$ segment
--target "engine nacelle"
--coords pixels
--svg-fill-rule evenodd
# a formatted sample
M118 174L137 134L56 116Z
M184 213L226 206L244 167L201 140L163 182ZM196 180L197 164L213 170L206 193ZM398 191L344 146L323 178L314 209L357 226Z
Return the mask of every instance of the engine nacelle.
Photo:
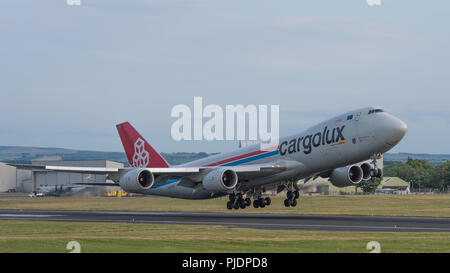
M362 180L366 181L371 179L372 177L371 173L372 167L368 162L365 162L360 165L360 166L362 170L363 174Z
M134 169L127 172L120 177L119 184L121 188L127 192L134 193L140 193L151 188L154 184L155 181L154 176L149 170L143 169Z
M344 167L338 168L334 170L333 171L330 176L330 181L334 186L339 187L353 186L361 182L363 178L363 171L361 167L357 165L352 165Z
M238 176L235 171L229 169L222 168L216 169L211 171L204 176L202 181L203 187L207 190L211 192L221 192L231 190L235 188L237 184L238 180Z

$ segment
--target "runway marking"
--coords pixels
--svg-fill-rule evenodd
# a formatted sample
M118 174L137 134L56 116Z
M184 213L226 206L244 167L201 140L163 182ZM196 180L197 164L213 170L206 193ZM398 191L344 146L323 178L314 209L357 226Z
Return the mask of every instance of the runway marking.
M429 230L443 230L450 231L450 228L443 228L421 227L410 227L404 226L406 227L390 226L363 226L327 225L321 225L299 224L285 224L253 223L249 223L241 222L243 223L228 222L224 223L220 222L193 222L171 221L159 221L139 220L135 221L138 222L155 223L178 224L183 224L206 225L233 225L240 226L238 225L251 226L272 226L289 227L287 226L296 227L314 227L349 228L353 228L368 229L372 228L379 229L395 229L393 230L402 229L406 229Z
M50 215L28 214L0 214L0 217L34 217L38 218L41 217L43 218L48 217L63 216L65 215Z
M320 225L298 224L276 224L254 223L250 223L244 222L240 223L232 222L212 222L200 221L188 222L178 221L138 220L135 219L123 220L106 219L106 220L101 219L63 218L65 219L58 220L48 219L51 221L91 222L106 222L129 223L136 223L159 224L168 224L191 225L204 225L229 226L229 225L241 227L262 226L286 227L297 228L301 227L308 228L334 228L359 229L363 230L372 229L380 229L387 230L392 229L393 231L404 230L429 230L444 231L449 232L450 228L417 227L410 227L406 226L402 227L394 226L362 226L340 225Z
M339 224L340 218L337 216L332 218L335 222L320 222L323 220L327 221L327 217L318 216L317 221L308 223L311 217L307 215L305 220L300 218L296 220L289 217L281 217L289 222L269 223L261 222L266 219L267 215L210 215L206 214L209 219L193 219L192 217L199 216L203 218L205 214L197 213L186 215L182 213L152 212L90 212L86 215L77 217L75 213L87 213L84 211L69 212L65 213L61 211L57 214L52 214L45 211L39 212L47 214L34 214L30 211L23 211L23 214L19 213L15 214L11 211L4 211L4 213L0 213L0 220L38 220L66 222L102 222L125 223L156 224L199 225L232 226L246 228L285 229L312 230L360 231L375 232L379 231L398 232L425 232L430 231L450 232L450 228L447 221L443 227L438 223L429 223L428 219L416 218L425 222L410 223L400 221L406 218L396 221L394 217L380 217L370 218L374 220L379 218L380 222L368 223L350 223L348 222ZM180 219L149 219L141 216L187 216ZM125 217L109 219L108 215L113 215L122 216L129 215L129 217ZM341 217L344 222L353 217ZM270 217L276 218L281 215L270 215ZM252 222L254 218L256 222Z

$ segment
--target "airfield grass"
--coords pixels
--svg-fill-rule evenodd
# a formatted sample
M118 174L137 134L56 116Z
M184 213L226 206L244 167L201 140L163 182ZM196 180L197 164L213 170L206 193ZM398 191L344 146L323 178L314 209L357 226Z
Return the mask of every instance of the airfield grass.
M435 194L433 195L359 195L337 196L301 196L297 208L286 208L283 204L284 197L272 197L272 205L262 209L247 208L243 210L227 210L225 206L228 198L223 198L208 200L186 200L157 197L49 197L40 198L18 197L0 197L0 209L27 210L93 210L136 211L183 212L183 211L196 212L272 213L303 214L342 215L394 216L416 216L439 217L450 217L450 194Z
M284 230L266 230L220 226L158 225L149 224L24 221L1 220L0 225L0 252L69 252L66 248L67 243L74 240L81 243L81 252L259 252L368 252L365 247L370 240L380 242L382 252L450 252L450 233L356 232L308 231ZM135 211L206 212L271 213L349 215L417 216L440 217L450 217L450 195L417 195L397 196L393 195L367 196L301 196L299 206L292 208L285 208L282 204L284 197L272 197L272 205L263 209L250 208L230 211L225 208L226 198L194 201L155 197L114 198L110 197L56 197L34 198L13 196L9 197L5 196L0 197L0 209L29 210L96 210Z
M225 252L229 253L236 252L244 253L267 252L274 253L279 252L288 253L305 252L309 253L324 252L339 253L370 252L366 248L368 242L375 241L380 243L382 252L450 252L450 233L356 232L295 231L277 231L230 227L216 226L157 225L141 224L113 223L46 222L42 221L19 221L5 220L0 222L0 253L26 252L53 253L67 253L66 245L70 241L76 241L80 243L82 252L108 253L131 252L149 252L153 253L188 252L198 253Z

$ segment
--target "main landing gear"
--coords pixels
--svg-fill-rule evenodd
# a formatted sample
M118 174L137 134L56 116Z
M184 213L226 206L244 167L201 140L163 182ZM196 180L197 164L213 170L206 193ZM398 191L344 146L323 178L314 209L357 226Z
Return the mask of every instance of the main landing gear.
M256 199L253 202L254 209L255 208L264 208L265 206L269 206L271 203L271 199L268 197L264 198L260 197Z
M249 206L251 205L251 200L248 196L244 199L242 194L240 193L231 193L233 194L229 194L229 200L227 203L227 207L229 210L234 209L240 209L238 208L244 209Z
M231 210L234 209L244 209L252 204L251 199L248 194L247 194L245 198L243 197L242 193L231 193L233 194L229 194L229 200L227 203L227 209ZM270 205L271 204L271 200L269 197L263 198L260 196L258 196L254 198L253 205L254 208L263 208Z
M287 197L284 201L285 208L286 207L291 207L289 206L295 207L297 204L297 199L298 199L300 195L298 190L293 190L295 191L288 190L286 196Z

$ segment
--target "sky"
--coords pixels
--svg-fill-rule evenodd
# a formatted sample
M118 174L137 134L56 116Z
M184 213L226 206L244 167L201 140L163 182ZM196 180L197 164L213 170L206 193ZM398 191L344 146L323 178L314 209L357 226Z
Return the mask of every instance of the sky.
M194 151L217 152L234 150L237 141L174 141L171 136L171 126L177 120L170 115L173 107L182 103L193 108L194 96L202 96L204 104L231 105L280 105L280 135L300 132L321 121L351 110L368 106L380 106L408 124L408 134L391 152L432 153L450 153L450 27L450 1L381 0L381 6L369 6L365 0L282 0L81 0L81 5L68 5L67 0L1 0L0 8L0 146L32 146L104 151L123 151L114 125L128 120L159 152Z

